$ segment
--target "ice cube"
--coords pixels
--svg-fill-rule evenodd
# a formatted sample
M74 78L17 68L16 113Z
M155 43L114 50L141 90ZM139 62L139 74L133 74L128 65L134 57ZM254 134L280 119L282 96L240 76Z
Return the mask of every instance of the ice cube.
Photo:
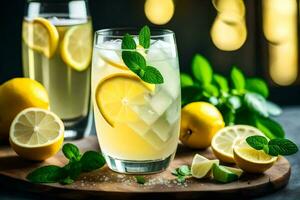
M164 147L165 143L158 137L156 133L151 130L149 130L143 137L143 139L147 142L157 150L161 150Z
M147 59L150 60L163 60L172 58L176 57L176 51L175 46L171 43L160 40L152 40L151 43L150 47L147 54Z
M162 115L167 109L171 104L172 102L172 98L165 90L161 88L158 92L153 95L148 101L152 108L158 115Z
M150 128L147 124L142 121L138 121L134 122L130 122L129 121L128 126L138 134L143 137L144 137L144 135L148 132Z
M148 125L150 125L154 123L159 117L159 115L152 109L150 105L146 104L144 105L139 106L135 106L131 109L133 109L133 111L137 113L139 117L140 118Z
M157 135L161 140L165 142L169 139L170 135L170 132L172 127L165 118L164 116L160 117L151 127L151 128Z
M180 97L179 95L176 99L167 110L165 114L166 115L166 119L168 122L168 123L172 124L179 118L180 114L180 108L181 106L180 101Z

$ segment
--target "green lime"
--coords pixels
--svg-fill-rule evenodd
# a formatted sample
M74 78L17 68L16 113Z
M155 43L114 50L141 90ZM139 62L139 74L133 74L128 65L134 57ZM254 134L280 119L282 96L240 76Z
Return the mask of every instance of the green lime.
M227 183L232 182L238 179L238 175L234 173L229 170L224 166L219 165L215 164L214 163L212 169L214 180L215 180L222 183Z

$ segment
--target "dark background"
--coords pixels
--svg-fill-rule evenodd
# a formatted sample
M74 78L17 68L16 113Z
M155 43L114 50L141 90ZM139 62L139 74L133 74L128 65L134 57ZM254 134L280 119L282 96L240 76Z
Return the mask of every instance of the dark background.
M238 65L249 76L259 76L267 80L271 88L271 99L276 102L282 105L300 104L300 91L299 78L293 86L283 87L276 86L270 79L268 73L268 59L266 42L262 34L261 0L245 0L246 10L246 19L248 34L246 43L239 50L230 52L218 50L211 41L210 30L214 19L217 13L210 0L175 0L175 12L173 17L169 23L159 27L171 29L175 32L177 41L181 71L189 72L191 60L195 53L199 53L207 57L214 67L215 71L228 75L232 65ZM0 55L0 84L13 77L22 76L21 47L21 35L22 21L24 10L25 0L11 0L9 1L1 1L0 23L1 27L0 36L1 40ZM89 0L90 10L93 22L94 30L105 28L118 27L140 27L146 24L156 27L149 22L144 13L144 0Z

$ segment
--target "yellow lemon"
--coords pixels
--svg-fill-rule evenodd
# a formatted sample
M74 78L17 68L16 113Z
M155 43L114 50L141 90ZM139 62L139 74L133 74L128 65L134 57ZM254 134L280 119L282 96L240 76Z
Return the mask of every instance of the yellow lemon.
M231 163L235 163L233 156L233 147L236 141L249 136L254 135L259 135L263 136L264 135L261 131L254 127L246 125L235 125L233 126L229 126L222 129L218 131L215 135L212 140L211 146L214 153L217 158L224 162Z
M100 112L105 120L112 126L116 123L120 123L137 121L139 119L136 113L132 110L133 106L145 104L145 95L151 91L144 83L140 78L134 75L128 74L113 74L100 82L96 89L95 99Z
M15 118L12 123L10 130L10 142L12 147L18 155L26 159L40 161L44 160L56 154L60 149L62 145L64 138L64 127L63 123L60 118L53 113L48 110L43 109L39 108L27 108L19 113Z
M216 107L209 103L203 102L194 102L187 105L182 109L181 114L181 119L180 138L181 142L188 147L200 149L206 148L210 146L212 138L218 130L224 127L224 123L222 115Z
M34 50L41 52L48 58L49 58L53 56L57 48L59 39L59 34L55 26L48 20L44 18L37 18L30 22L24 22L23 25L23 30L22 37L24 41L28 46Z
M45 88L38 82L34 80L27 78L15 78L3 83L0 87L0 139L7 139L9 134L9 130L11 123L17 114L24 109L30 107L38 107L48 109L49 107L49 100L47 92Z
M234 159L238 167L239 167L243 170L250 173L262 173L271 167L276 161L277 159L278 158L267 154L262 150L257 150L248 145L244 138L241 140L235 143L235 145L233 149Z
M92 53L92 34L90 24L87 24L83 25L75 26L71 28L66 32L61 44L61 56L65 63L74 69L78 71L83 71L89 67L91 61Z

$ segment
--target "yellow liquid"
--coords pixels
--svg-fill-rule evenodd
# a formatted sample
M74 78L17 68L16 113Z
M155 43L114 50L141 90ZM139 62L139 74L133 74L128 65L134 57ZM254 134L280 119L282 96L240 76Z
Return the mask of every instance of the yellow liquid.
M55 53L51 58L47 58L44 54L36 51L27 46L23 39L22 42L22 49L23 69L25 77L28 77L37 80L45 86L48 92L50 100L50 109L58 115L62 119L66 121L74 121L86 117L88 112L90 89L90 66L85 70L80 72L67 65L62 59L60 53L60 45L66 32L75 26L88 26L90 29L92 38L92 28L90 19L85 21L86 22L78 23L54 24L58 31L59 35L59 43ZM32 22L25 20L23 21L23 32L27 26L24 24ZM67 18L63 20L67 22Z
M165 79L165 83L161 85L157 85L152 98L149 102L139 107L137 112L139 119L134 122L115 123L113 127L109 125L103 117L98 108L96 101L96 96L95 92L98 85L102 80L115 73L132 74L130 71L118 68L100 57L101 50L94 48L92 75L92 97L94 108L95 123L99 142L102 152L107 155L116 159L141 161L146 160L161 160L166 158L175 153L178 141L180 122L180 89L179 72L177 58L168 58L158 61L146 61L153 66L157 67L160 71Z

